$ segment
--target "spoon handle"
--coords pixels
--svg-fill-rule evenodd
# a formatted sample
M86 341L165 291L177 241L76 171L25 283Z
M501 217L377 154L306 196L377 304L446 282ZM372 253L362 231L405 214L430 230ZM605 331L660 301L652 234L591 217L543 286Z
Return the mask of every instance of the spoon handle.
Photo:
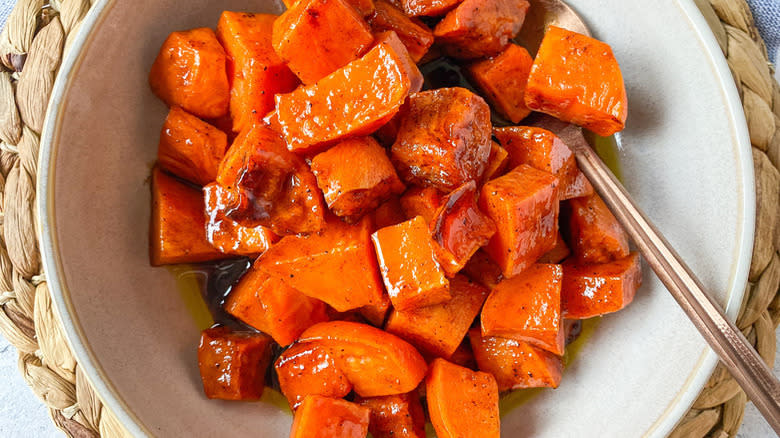
M645 259L712 348L729 371L778 435L780 435L780 383L739 330L724 315L720 307L714 303L699 281L661 234L650 222L637 206L621 184L585 140L579 128L572 127L562 130L559 135L574 152L579 166L610 209L623 226Z

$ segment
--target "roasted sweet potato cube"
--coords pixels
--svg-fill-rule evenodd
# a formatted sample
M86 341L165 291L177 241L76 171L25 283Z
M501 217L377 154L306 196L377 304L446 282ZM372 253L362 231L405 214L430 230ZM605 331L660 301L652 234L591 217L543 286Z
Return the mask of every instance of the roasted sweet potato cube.
M560 232L557 235L555 245L552 249L543 255L538 261L540 263L559 263L565 259L569 256L571 252L568 246L562 236Z
M563 271L560 265L550 264L535 264L516 276L501 281L491 292L486 301L481 314L482 336L496 336L525 341L558 355L563 355L565 336L563 328L561 312L561 283Z
M373 220L376 229L378 229L398 224L405 221L407 218L404 213L400 200L398 196L391 196L388 200L377 207L373 213Z
M266 124L256 124L238 136L221 163L217 180L219 184L233 193L233 205L229 206L228 216L245 226L251 227L261 225L269 227L275 234L314 233L323 227L325 207L316 180L303 159L288 151L281 137Z
M366 407L341 399L313 395L306 397L298 410L296 410L291 431L290 438L362 438L368 435L370 409Z
M335 358L330 349L316 342L308 342L306 343L295 343L283 352L275 362L275 367L281 391L285 395L292 410L296 410L308 395L318 395L327 397L342 398L351 392L352 386L347 377L336 364Z
M343 312L364 306L381 304L383 300L383 291L375 254L370 238L373 227L370 217L365 217L355 225L347 224L336 218L329 219L326 225L320 233L303 236L286 236L276 244L259 259L258 263L263 270L282 279L289 285L309 296L325 302L338 311Z
M375 7L374 0L349 0L346 2L351 5L363 16L370 16L374 11ZM283 1L288 9L290 8L298 2L298 0L283 0Z
M573 253L578 263L583 264L604 263L627 256L629 252L628 238L623 228L598 194L594 193L590 196L572 199L566 202L564 210L568 219L568 231Z
M519 31L523 23L530 4L527 0L465 0L446 15L442 21L438 23L434 30L434 36L441 45L447 55L461 59L473 59L495 55L501 52Z
M432 187L412 187L405 192L400 199L401 205L406 218L411 219L417 216L422 216L425 222L430 224L432 221L436 212L442 204L444 196L439 190Z
M420 215L400 224L378 230L372 236L385 286L394 307L399 310L407 310L441 303L450 300L449 283L435 256L435 244L432 239L427 224Z
M410 344L391 334L369 325L342 321L334 321L315 325L306 330L302 335L299 342L304 343L315 341L332 350L337 364L352 384L356 393L363 397L371 397L398 394L409 392L416 388L426 374L427 366L419 352Z
M409 393L369 398L356 397L355 402L370 409L369 431L374 438L425 438L425 415L417 391Z
M228 54L228 70L231 85L230 110L233 120L233 131L240 132L247 129L274 108L274 95L281 93L288 93L297 87L298 80L281 58L275 52L272 45L272 31L277 15L225 11L221 14L217 27L217 36Z
M563 265L562 300L563 317L577 319L584 319L618 311L631 303L637 290L641 286L642 278L641 268L638 253L631 253L627 257L601 264L578 265L568 262Z
M316 152L346 137L370 134L390 120L395 115L410 93L418 90L422 83L422 75L395 34L391 32L376 36L376 44L367 53L312 85L300 87L289 94L276 95L278 119L290 150L304 154Z
M192 263L221 259L227 256L210 245L206 235L206 219L203 206L204 201L202 193L197 189L165 173L156 166L152 172L152 203L150 229L150 263L154 266L181 263Z
M377 0L375 12L368 18L368 22L373 32L394 31L403 43L413 61L418 62L427 52L434 41L433 31L420 21L409 17L401 10L388 1L384 0Z
M410 16L437 16L442 15L453 8L464 0L397 0L396 3L399 3L405 13Z
M279 238L270 229L260 225L253 227L245 227L227 217L228 207L233 203L231 193L216 183L212 183L203 188L206 217L206 235L209 242L221 252L232 255L253 256L258 256L266 251Z
M491 134L490 109L483 99L467 89L456 87L424 91L410 96L408 110L402 116L397 138L391 149L391 158L404 181L424 186L431 186L448 192L471 180L479 181L486 167L490 151Z
M405 189L389 159L384 149L371 137L358 137L345 140L312 158L311 168L324 195L326 203L333 213L350 221L356 220L395 194L401 194Z
M517 123L532 112L526 107L524 99L525 89L530 70L533 63L533 59L525 48L514 44L509 44L503 51L496 56L473 63L466 68L466 72L472 81L484 94L486 99L497 112L512 122Z
M491 141L491 148L486 167L482 177L482 183L485 183L490 180L502 175L506 169L508 164L508 152L495 141Z
M177 107L172 107L163 125L158 146L158 163L161 168L183 179L199 185L205 185L215 180L219 165L227 149L227 137L222 131Z
M448 360L453 363L469 369L476 370L477 366L472 348L468 339L466 336Z
M230 400L258 400L263 393L266 370L270 364L272 339L262 333L233 331L227 327L213 327L202 332L198 353L198 361L205 394L208 398Z
M486 251L501 268L505 277L511 277L521 272L554 247L558 230L558 214L559 210L558 191L558 180L554 175L533 168L527 165L520 165L502 177L489 181L483 186L479 200L479 208L495 222L497 230L486 247Z
M433 239L438 244L437 253L437 258L448 277L452 277L463 268L474 253L481 247L487 244L496 230L495 225L492 220L480 211L477 205L477 187L475 181L469 181L446 196L429 225Z
M423 352L431 356L449 359L461 343L473 321L480 311L489 291L484 287L472 282L468 278L459 275L450 280L450 293L452 297L449 301L440 304L402 311L394 309L391 313L385 326L385 330L396 335L409 342Z
M525 102L528 108L549 114L558 118L581 126L603 136L608 136L623 129L627 115L627 97L621 71L609 45L587 36L554 26L549 26L541 44L530 73L525 94Z
M371 30L356 9L345 0L300 0L278 18L273 27L273 46L276 52L288 65L304 84L312 84L356 59L370 47L373 41Z
M498 438L500 434L500 425L498 401L498 390L495 378L491 374L471 370L451 363L443 359L435 359L431 364L429 373L426 379L426 389L429 417L438 437L443 438L470 437Z
M152 91L169 106L178 106L190 113L203 118L215 118L227 114L230 93L226 68L226 55L213 30L206 28L195 29L171 33L164 42L150 70L149 81Z
M484 250L480 249L475 253L464 267L462 271L465 275L480 284L490 289L496 286L503 278L502 270Z
M513 389L547 387L557 388L561 379L563 366L561 357L544 350L526 342L498 337L483 337L478 327L469 331L469 337L477 364L480 370L492 374L495 378L500 392Z

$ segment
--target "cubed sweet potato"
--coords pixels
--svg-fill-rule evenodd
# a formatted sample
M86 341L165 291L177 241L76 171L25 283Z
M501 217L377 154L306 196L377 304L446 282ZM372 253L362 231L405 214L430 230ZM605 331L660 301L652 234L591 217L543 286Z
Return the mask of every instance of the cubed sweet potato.
M446 191L450 191L471 180L479 181L486 167L490 152L491 136L490 109L482 98L464 88L455 87L430 90L414 94L409 98L408 109L402 116L397 138L391 149L391 158L404 181L424 186L431 186Z
M568 262L563 265L562 298L562 311L565 318L584 319L618 311L630 304L642 282L641 268L638 253L631 253L626 257L606 263L598 264L578 265Z
M489 291L484 287L472 282L466 277L460 275L450 279L450 293L452 297L449 301L440 304L402 311L394 309L391 313L385 326L385 330L398 336L412 344L422 352L434 357L450 358L461 343L473 321L480 311Z
M557 388L561 379L563 366L561 357L544 350L526 342L498 337L483 337L478 327L469 331L469 337L479 370L492 374L495 378L500 392L513 389L546 387Z
M292 91L298 84L298 80L279 56L274 51L272 45L272 29L277 15L225 11L221 14L217 27L217 36L228 54L228 70L231 85L230 98L230 110L233 120L233 132L240 132L247 129L274 108L274 95Z
M201 191L163 172L158 166L152 170L152 203L150 229L150 263L154 266L181 263L193 263L221 259L227 256L212 246L206 238L206 217L204 213L204 200Z
M496 231L496 227L492 220L479 210L477 203L477 184L473 181L469 181L453 191L444 198L441 206L437 211L429 225L433 239L439 245L436 249L437 259L448 277L452 277L463 268L474 253L481 247L487 244Z
M383 228L375 232L372 237L385 286L394 307L399 310L407 310L441 303L450 300L449 283L435 256L435 244L432 239L427 224L421 215L397 225Z
M500 434L500 425L498 401L498 390L495 378L491 374L471 370L451 363L443 359L435 359L431 364L429 373L426 379L426 388L429 416L438 438L498 438Z
M290 438L366 438L368 431L370 410L366 407L341 399L313 395L306 397L298 410L296 410L291 431Z
M434 30L434 35L438 43L442 45L444 52L450 56L461 59L473 59L495 55L502 51L513 37L519 32L530 4L527 0L465 0L446 15L442 21L438 23Z
M587 36L554 26L549 26L541 44L530 73L525 94L525 103L528 108L549 114L561 119L584 127L602 136L608 136L623 129L627 115L627 97L621 71L609 45Z
M427 52L434 41L433 31L420 21L409 17L401 10L388 1L384 0L377 0L375 12L368 18L368 22L373 32L394 31L403 43L413 61L418 62Z
M374 438L425 438L425 415L417 391L409 393L367 398L357 397L355 402L370 409L369 431Z
M526 107L524 99L525 89L530 70L533 63L533 59L525 48L515 44L509 44L502 52L493 57L476 62L468 66L465 70L471 80L484 94L486 99L497 112L512 122L517 123L532 112Z
M317 183L324 194L326 203L333 213L350 221L355 221L393 195L402 193L405 189L389 159L384 149L371 137L355 137L341 142L314 157L311 163L311 169L317 179Z
M299 342L304 343L315 341L332 349L337 365L347 376L357 394L363 397L372 397L405 393L414 390L426 375L427 364L419 353L412 345L393 335L369 325L342 321L333 321L312 326L303 333Z
M422 216L425 222L429 224L431 223L437 211L442 204L444 196L438 189L431 187L411 187L400 197L400 203L406 218L411 219L417 216Z
M605 204L599 195L594 193L590 196L572 199L565 203L564 210L568 219L568 230L573 253L579 264L604 263L627 256L629 252L628 237L620 224Z
M563 271L560 265L550 264L534 264L519 275L501 281L491 292L486 301L481 314L481 326L483 336L496 336L525 341L558 355L563 355L565 336L563 328L561 310L561 284Z
M351 5L363 16L370 16L374 11L375 7L374 0L346 0ZM298 2L298 0L282 0L288 9L290 8Z
M395 115L408 96L422 86L422 75L395 34L391 32L376 35L376 45L360 58L355 60L312 85L300 87L289 94L276 95L278 119L290 150L300 153L312 153L349 136L368 135L383 125Z
M543 255L538 261L540 263L559 263L565 259L569 256L571 252L563 237L560 232L557 235L555 245L552 249Z
M208 28L195 29L171 33L164 42L150 70L149 81L152 91L169 106L178 106L190 113L203 118L215 118L227 114L230 94L226 66L226 55L213 30Z
M503 176L488 182L482 188L479 204L481 211L485 212L496 224L497 230L486 247L486 251L501 268L505 277L511 277L521 272L554 247L558 230L558 217L559 207L557 178L553 175L522 164Z
M445 14L447 12L463 1L464 0L397 0L405 13L410 16L437 16Z
M475 253L464 267L462 273L478 283L490 289L496 286L503 278L502 270L484 250L480 249Z
M377 327L382 327L389 311L391 307L391 302L387 294L383 294L381 300L378 304L372 304L361 307L357 312L367 321Z
M258 256L265 252L279 238L270 229L260 225L253 227L245 227L227 217L228 206L232 204L231 193L216 183L212 183L203 188L206 218L206 235L209 242L221 252L232 255L253 256Z
M482 177L482 182L483 184L494 178L501 176L506 169L508 164L508 152L496 142L491 140L491 148L486 167Z
M287 399L291 409L296 410L308 395L317 395L338 398L344 397L352 391L352 386L347 377L337 365L334 355L329 347L324 346L317 342L294 343L280 355L275 363L275 367L281 391Z
M391 196L388 200L377 207L373 213L373 219L376 230L378 229L398 224L405 221L407 218L404 213L400 200L398 196Z
M323 227L325 207L322 200L322 195L316 183L316 179L303 159L288 151L281 137L266 124L254 124L251 128L241 133L227 153L220 166L217 182L233 194L233 205L229 206L228 216L243 225L251 227L261 225L268 227L275 233L280 235L296 233L314 233Z
M271 360L271 338L261 333L233 331L227 327L220 326L207 329L202 332L198 353L198 362L204 390L207 397L213 399L236 400L256 400L260 398L263 392L266 372Z

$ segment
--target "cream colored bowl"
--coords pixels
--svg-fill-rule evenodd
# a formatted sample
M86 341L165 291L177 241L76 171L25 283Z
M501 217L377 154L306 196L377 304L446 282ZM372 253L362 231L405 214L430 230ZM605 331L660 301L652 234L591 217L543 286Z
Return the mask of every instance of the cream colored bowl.
M291 416L272 404L211 401L203 396L196 364L197 329L168 270L149 267L147 252L150 195L147 181L166 109L149 91L146 75L160 45L169 31L200 26L215 26L221 9L269 12L282 10L281 1L136 0L132 1L98 1L86 18L57 79L43 137L38 186L40 234L50 289L79 363L105 403L134 435L287 437ZM572 0L599 38L611 44L623 69L630 102L628 128L620 136L620 159L628 189L733 318L741 301L751 254L754 216L754 193L751 151L740 104L727 65L703 18L690 0ZM717 361L680 309L652 274L646 271L645 284L628 310L605 317L574 363L566 370L559 389L546 391L503 417L503 437L664 436L687 410Z

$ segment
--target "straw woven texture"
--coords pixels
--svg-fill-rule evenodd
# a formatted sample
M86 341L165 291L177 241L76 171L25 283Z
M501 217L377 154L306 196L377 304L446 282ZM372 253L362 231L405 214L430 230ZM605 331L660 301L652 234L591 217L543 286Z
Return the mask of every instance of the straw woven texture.
M34 209L39 138L50 94L63 54L91 5L91 0L19 0L0 36L0 331L19 351L19 370L36 395L49 407L53 421L71 437L122 436L126 433L90 387L68 347L58 317L53 311L36 239L36 219ZM750 10L744 0L696 0L709 22L728 61L741 96L750 132L756 177L757 205L756 234L748 289L737 324L771 368L775 355L775 330L780 322L780 256L780 220L780 87L773 79L765 47L756 30ZM719 365L704 390L673 433L671 437L735 437L742 420L747 397L723 367Z

